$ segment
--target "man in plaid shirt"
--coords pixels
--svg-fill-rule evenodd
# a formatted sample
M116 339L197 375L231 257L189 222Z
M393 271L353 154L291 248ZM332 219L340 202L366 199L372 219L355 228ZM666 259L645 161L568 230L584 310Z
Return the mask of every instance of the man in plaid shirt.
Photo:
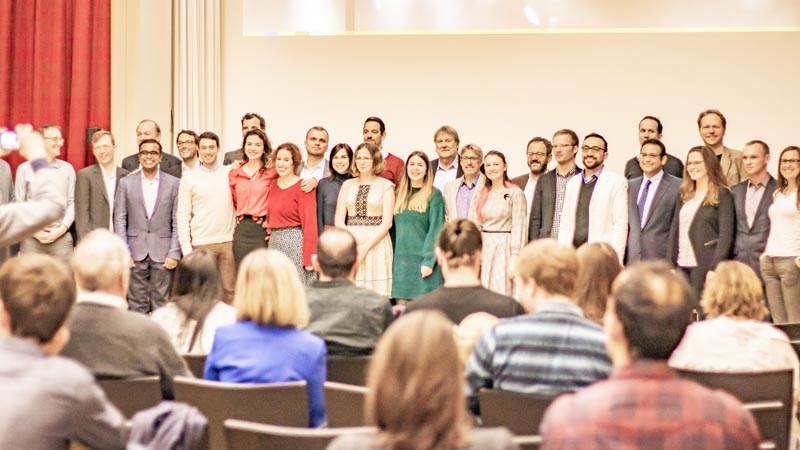
M616 281L604 320L608 348L615 370L609 378L575 393L562 395L547 410L540 429L543 441L541 449L590 449L597 448L620 449L757 449L760 440L758 428L751 414L732 396L724 392L711 390L691 380L678 378L667 365L667 360L680 341L689 322L693 292L684 279L674 273L665 262L639 264L626 270Z

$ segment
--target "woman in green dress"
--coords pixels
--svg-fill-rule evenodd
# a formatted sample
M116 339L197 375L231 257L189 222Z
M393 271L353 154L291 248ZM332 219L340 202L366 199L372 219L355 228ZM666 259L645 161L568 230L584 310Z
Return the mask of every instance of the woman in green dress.
M436 263L434 248L444 221L444 202L441 192L433 186L433 174L430 162L426 154L415 150L407 159L404 174L397 188L394 215L394 223L396 235L395 255L393 265L392 295L401 305L406 301L427 293L439 287L443 283L440 268Z

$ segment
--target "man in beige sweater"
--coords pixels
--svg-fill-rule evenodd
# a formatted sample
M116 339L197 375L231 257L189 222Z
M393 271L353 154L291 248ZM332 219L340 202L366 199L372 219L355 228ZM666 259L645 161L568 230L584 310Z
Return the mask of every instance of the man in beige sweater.
M184 257L194 250L201 249L208 251L216 256L228 302L232 300L236 274L232 244L235 221L233 201L229 186L228 175L232 166L224 166L218 162L219 147L219 138L214 132L204 132L199 137L199 153L201 165L198 169L186 174L180 181L177 216L179 241Z

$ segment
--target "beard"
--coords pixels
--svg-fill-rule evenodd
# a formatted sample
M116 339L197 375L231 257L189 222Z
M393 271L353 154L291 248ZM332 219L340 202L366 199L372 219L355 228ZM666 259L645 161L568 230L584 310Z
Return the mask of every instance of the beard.
M536 175L541 175L546 172L547 168L547 164L543 163L539 163L537 167L532 164L529 165L530 171L531 174Z
M587 158L584 158L583 162L585 169L594 169L602 165L603 162L604 161L598 158L594 158L592 163L587 162Z

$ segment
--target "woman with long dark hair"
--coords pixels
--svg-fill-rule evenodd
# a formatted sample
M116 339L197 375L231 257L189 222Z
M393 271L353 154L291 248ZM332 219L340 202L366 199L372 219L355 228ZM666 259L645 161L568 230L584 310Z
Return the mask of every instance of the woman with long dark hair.
M504 295L513 296L512 274L516 258L522 248L527 242L527 232L528 220L526 200L523 191L511 182L507 174L507 166L504 154L493 149L484 156L485 186L479 197L476 209L478 221L481 226L483 243L483 257L481 279L482 284L488 288Z
M236 318L235 309L221 301L223 294L221 278L215 256L204 250L197 250L182 259L175 270L170 301L167 305L154 311L151 317L164 328L177 352L184 354L208 354L212 347L217 328L234 323Z
M434 249L444 221L444 204L441 192L433 186L433 173L431 164L426 154L420 151L413 151L406 160L404 172L396 191L396 200L394 210L394 222L396 237L393 266L392 297L400 301L412 299L425 294L439 287L443 283L441 269L437 263Z
M334 146L330 152L329 165L330 176L321 180L317 188L317 218L319 235L326 229L335 226L335 216L338 198L339 193L344 182L352 177L350 170L353 158L353 152L350 146L345 143L339 143Z

